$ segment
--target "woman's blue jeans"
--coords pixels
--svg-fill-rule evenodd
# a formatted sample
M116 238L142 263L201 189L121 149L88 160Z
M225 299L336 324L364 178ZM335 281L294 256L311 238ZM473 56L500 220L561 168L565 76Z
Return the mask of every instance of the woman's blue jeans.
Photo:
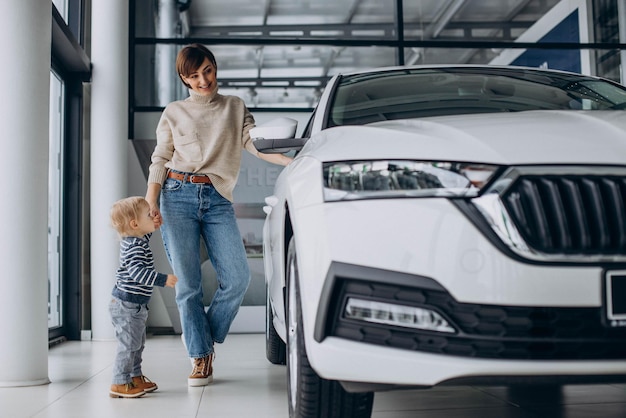
M176 287L176 300L180 315L184 340L190 358L202 358L213 352L213 344L223 342L236 315L250 281L250 274L244 245L237 223L232 203L220 195L211 184L196 184L167 178L162 188L160 199L160 208L163 219L161 230L166 252L175 275L179 278ZM206 313L203 301L203 295L200 250L200 241L201 237L217 274L218 286Z

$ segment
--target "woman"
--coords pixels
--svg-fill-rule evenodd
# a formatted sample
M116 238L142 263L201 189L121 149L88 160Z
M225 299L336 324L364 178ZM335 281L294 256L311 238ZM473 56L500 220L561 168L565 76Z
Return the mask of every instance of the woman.
M176 65L177 73L191 95L186 99L170 103L163 112L157 128L157 144L152 155L146 198L150 205L151 214L162 224L161 230L165 248L175 274L179 279L176 288L176 301L180 313L184 342L194 366L188 381L189 386L204 386L212 381L213 345L224 341L249 284L250 276L245 250L232 205L234 188L238 177L243 149L264 160L276 164L287 165L292 159L280 154L264 154L256 152L248 131L254 127L254 119L240 98L233 96L223 96L218 93L216 60L211 51L197 43L183 48L177 56ZM206 314L203 303L200 246L201 237L205 244L211 261L217 274L218 287ZM157 202L160 195L160 209Z

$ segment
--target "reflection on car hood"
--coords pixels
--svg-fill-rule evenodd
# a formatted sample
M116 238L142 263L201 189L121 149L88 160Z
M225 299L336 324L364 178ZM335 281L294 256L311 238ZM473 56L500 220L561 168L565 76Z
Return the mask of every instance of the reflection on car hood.
M363 126L344 126L327 129L313 136L302 150L302 155L311 154L322 161L330 161L387 158L406 158L427 160L468 161L508 165L515 164L617 164L622 165L626 163L626 111L529 111L525 112L498 114L480 114L379 122Z

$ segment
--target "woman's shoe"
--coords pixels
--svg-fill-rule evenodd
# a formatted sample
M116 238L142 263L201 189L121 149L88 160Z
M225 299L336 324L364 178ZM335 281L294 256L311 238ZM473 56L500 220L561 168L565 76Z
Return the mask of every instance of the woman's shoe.
M212 366L213 358L213 353L212 353L205 357L193 359L194 363L193 371L188 378L188 385L193 387L198 386L205 386L212 382L213 378L213 370Z

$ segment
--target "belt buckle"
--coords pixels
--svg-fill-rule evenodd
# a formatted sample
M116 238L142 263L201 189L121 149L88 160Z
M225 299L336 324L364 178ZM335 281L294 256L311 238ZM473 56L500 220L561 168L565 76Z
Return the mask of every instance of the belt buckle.
M202 175L198 175L192 174L193 175L189 175L188 180L189 178L189 182L193 183L204 183L204 181L198 181L196 182L195 179L198 178L198 179L206 177L207 176Z

